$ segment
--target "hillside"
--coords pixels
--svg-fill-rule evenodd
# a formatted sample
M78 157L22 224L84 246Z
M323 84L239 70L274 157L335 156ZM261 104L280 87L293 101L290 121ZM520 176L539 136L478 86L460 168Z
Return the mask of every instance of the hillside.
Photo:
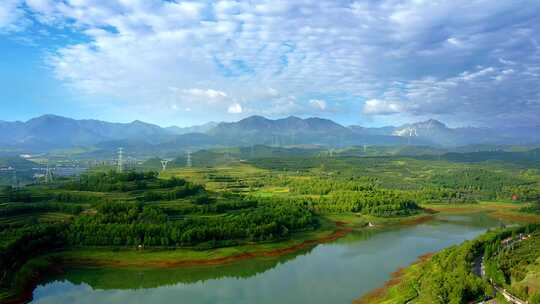
M108 155L119 147L131 148L141 155L160 153L166 155L179 150L209 148L213 147L262 145L281 146L314 145L341 147L357 145L421 145L451 147L470 145L494 145L531 144L540 142L540 128L536 127L527 128L523 127L504 130L471 127L463 128L451 128L439 121L431 119L426 121L402 125L376 128L357 126L344 126L328 119L313 117L305 119L293 116L279 119L270 119L260 116L251 116L235 122L208 123L203 125L183 128L177 127L162 127L140 121L134 121L130 123L114 123L90 119L79 120L53 115L45 115L23 122L10 122L0 121L0 151L37 152L48 152L61 149L84 148L93 148L90 157Z

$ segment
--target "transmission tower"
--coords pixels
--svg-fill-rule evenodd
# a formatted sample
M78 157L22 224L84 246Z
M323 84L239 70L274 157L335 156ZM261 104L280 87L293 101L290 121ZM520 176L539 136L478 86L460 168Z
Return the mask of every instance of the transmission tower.
M226 150L225 155L225 161L226 163L230 163L232 159L231 155L230 154L229 150Z
M408 141L408 145L411 145L411 138L414 136L418 136L416 128L410 128L409 131Z
M191 151L188 150L187 153L186 163L186 167L192 167L192 164Z
M162 170L163 171L165 171L167 167L167 165L169 162L169 160L161 160Z
M52 170L49 165L49 161L47 159L47 163L45 177L45 183L48 184L53 182L53 177Z
M333 148L329 150L328 153L329 157L334 157L334 153L335 149L334 150Z
M15 169L13 169L12 182L12 187L15 188L19 188L19 181L17 177L17 174Z
M122 147L118 148L117 157L117 171L118 173L122 173L123 171L123 156L124 152Z

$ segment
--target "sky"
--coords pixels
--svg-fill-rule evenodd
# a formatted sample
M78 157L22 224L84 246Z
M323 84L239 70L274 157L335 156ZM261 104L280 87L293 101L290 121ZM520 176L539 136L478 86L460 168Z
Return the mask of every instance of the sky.
M251 115L261 115L272 118L291 116L329 118L341 123L369 126L396 125L433 118L454 126L479 126L494 127L540 125L540 0L497 1L493 0L307 0L181 1L143 0L0 0L0 120L26 120L42 114L54 114L78 118L92 118L121 122L140 120L163 125L187 126L212 121L235 121Z

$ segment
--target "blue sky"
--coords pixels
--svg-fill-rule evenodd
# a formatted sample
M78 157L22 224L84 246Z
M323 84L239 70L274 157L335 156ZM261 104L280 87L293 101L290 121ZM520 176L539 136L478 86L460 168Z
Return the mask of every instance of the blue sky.
M1 0L0 8L0 120L22 120L48 113L80 118L93 118L125 122L137 119L159 124L184 126L212 121L230 121L256 114L274 118L292 115L327 117L342 123L378 126L436 118L455 126L540 125L540 2L536 0L493 1L489 0L366 0L352 1L332 0L172 1L150 0L113 1L95 0Z

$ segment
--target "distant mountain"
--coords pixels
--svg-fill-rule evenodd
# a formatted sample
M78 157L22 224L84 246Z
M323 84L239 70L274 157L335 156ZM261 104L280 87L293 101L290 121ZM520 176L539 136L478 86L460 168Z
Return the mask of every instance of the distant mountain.
M281 119L272 120L261 116L251 116L237 122L227 123L222 122L208 132L211 134L220 134L242 132L263 133L282 134L287 135L295 132L298 133L316 133L339 132L350 132L349 129L328 119L316 118L311 118L303 119L293 116Z
M371 145L387 146L394 145L419 145L437 147L517 145L540 143L540 127L519 127L499 129L477 128L451 128L436 120L430 120L398 126L389 126L378 128L355 126L346 127L331 120L316 117L303 119L295 116L279 119L270 119L260 116L251 116L236 122L208 123L203 125L185 128L173 127L163 128L159 126L139 121L128 123L113 123L91 119L79 120L53 115L45 115L23 122L12 122L0 121L0 152L5 151L49 152L53 150L81 147L89 157L108 157L120 146L140 155L172 155L187 149L194 150L221 147L263 145L274 146L326 146L341 147ZM407 153L418 153L414 150Z
M265 118L261 116L252 116L236 122L228 123L221 123L209 131L208 134L221 138L229 142L237 144L255 144L278 145L296 145L303 144L326 145L345 145L362 140L350 129L327 119L317 118L310 118L304 119L292 116L286 118L273 120Z
M540 128L523 128L526 130L510 129L503 131L495 129L470 127L458 128L450 128L443 123L434 119L430 120L393 127L391 126L379 128L366 128L355 126L350 127L353 131L359 134L374 135L382 135L397 136L406 139L407 144L416 145L431 145L451 147L475 144L528 144L540 142Z
M16 156L11 156L13 157L0 157L0 169L13 168L17 168L17 170L30 170L35 167L39 167L39 165L35 163L20 157Z
M427 137L439 135L448 135L444 134L451 130L444 124L437 120L431 119L423 122L419 122L411 124L407 124L397 128L393 131L393 135L400 136L418 136L418 137L422 136Z
M167 130L171 133L177 135L181 135L191 133L205 133L217 126L219 124L216 122L209 122L204 124L195 126L185 127L172 126L165 128Z
M426 121L403 125L394 129L392 135L409 138L410 143L412 139L421 139L437 145L449 145L462 144L456 142L456 136L457 134L454 129L450 129L443 123L437 120L431 119Z
M159 126L137 121L129 123L112 123L96 120L79 120L53 115L45 115L31 119L26 122L0 122L0 144L3 146L8 146L22 147L34 150L46 150L79 146L87 146L106 141L126 139L138 139L150 143L157 143L170 136L169 132Z
M392 135L393 131L397 128L396 127L392 126L387 126L378 128L374 128L364 127L356 125L349 126L349 128L355 133L363 135L388 135L386 136Z

